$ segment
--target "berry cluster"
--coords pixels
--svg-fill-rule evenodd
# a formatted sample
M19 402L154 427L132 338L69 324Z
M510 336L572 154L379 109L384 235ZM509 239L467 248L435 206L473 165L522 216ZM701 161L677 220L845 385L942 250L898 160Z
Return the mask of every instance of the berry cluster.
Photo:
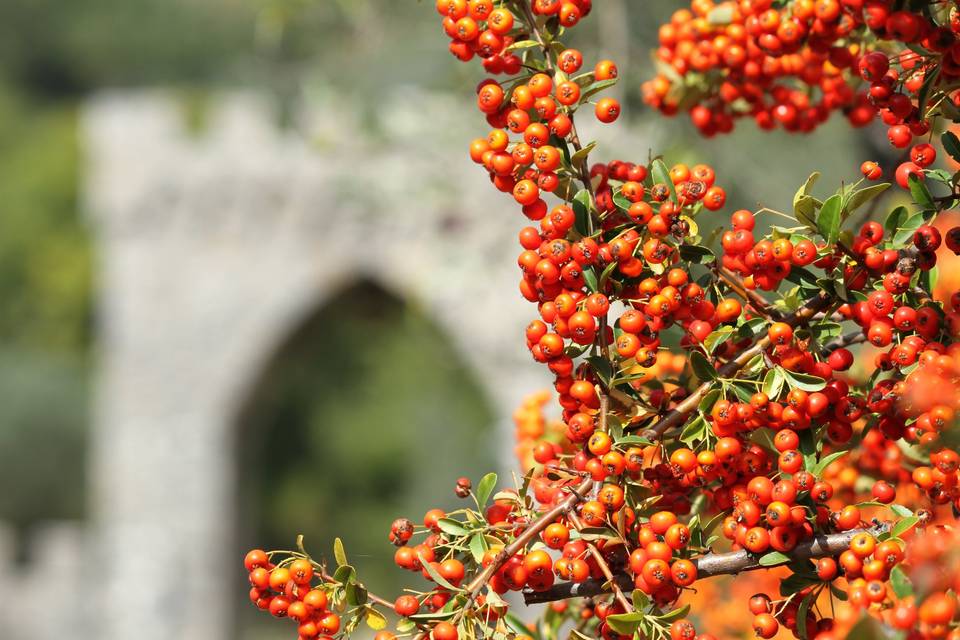
M779 127L792 132L809 132L828 119L832 111L842 111L854 127L866 125L878 115L889 126L898 128L897 138L927 133L928 108L954 113L956 109L949 94L960 71L955 55L960 52L957 37L960 27L955 11L927 11L886 0L744 0L715 3L711 0L694 0L689 9L675 11L669 23L660 27L658 56L661 72L643 85L644 100L668 116L686 110L702 135L731 132L737 119L751 117L762 130Z
M440 0L436 5L453 54L464 61L479 57L490 76L476 88L476 106L493 130L470 143L469 156L530 222L519 231L520 294L538 308L524 335L532 357L552 372L560 419L547 419L548 392L531 395L515 413L516 451L524 477L499 491L497 474L457 480L453 492L468 505L454 510L429 509L420 523L398 517L388 530L396 565L427 582L390 601L373 595L359 582L338 540L334 575L302 551L247 556L255 603L300 624L300 639L350 633L364 620L385 639L555 638L564 624L580 637L715 640L718 627L704 607L691 609L704 580L726 574L749 586L756 569L780 567L779 598L764 591L746 599L754 634L769 639L784 629L803 640L877 636L874 624L908 631L910 640L957 639L956 570L929 566L952 557L951 510L960 510L960 456L954 416L960 407L960 293L949 292L947 304L931 297L946 248L960 250L960 228L936 227L938 213L960 202L955 177L932 167L937 155L930 143L912 144L952 102L925 103L934 88L950 89L953 23L935 3L903 8L885 0L743 0L718 4L697 0L660 31L660 57L675 77L647 84L647 97L668 113L692 104L694 120L705 133L728 131L736 118L750 113L761 125L806 132L841 107L859 125L881 113L895 146L912 149L894 175L917 207L896 207L882 223L861 216L891 185L874 183L885 171L873 161L860 167L866 179L821 199L813 194L816 173L794 195L793 212L735 210L729 228L704 239L697 224L725 207L727 197L710 165L589 161L595 143L581 143L574 120L585 104L605 124L620 117L617 101L592 98L617 81L617 64L605 59L583 72L583 55L560 40L591 9L587 0ZM512 614L506 593L519 592L527 604L551 602L541 620L527 626ZM889 63L879 38L917 49ZM944 134L944 150L960 159L960 139ZM768 216L790 219L790 226L758 226ZM676 82L696 90L695 100L675 94ZM393 636L380 609L400 616ZM950 194L933 197L930 183L946 185ZM871 84L859 95L854 87L860 79Z

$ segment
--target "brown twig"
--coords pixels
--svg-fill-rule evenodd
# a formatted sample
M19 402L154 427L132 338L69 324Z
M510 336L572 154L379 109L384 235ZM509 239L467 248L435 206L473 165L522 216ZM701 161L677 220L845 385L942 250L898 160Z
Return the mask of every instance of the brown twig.
M837 555L849 548L850 542L855 535L865 532L877 535L889 530L889 524L884 523L870 528L853 530L827 535L820 534L809 540L801 543L789 554L790 560L783 563ZM720 575L733 574L770 567L759 564L760 556L741 550L722 554L710 553L693 560L696 567L698 579ZM524 604L544 603L576 597L597 596L611 591L605 587L608 580L592 579L579 583L562 583L543 591L524 591ZM621 592L634 590L634 578L627 574L617 574L611 584Z
M758 313L768 319L779 320L781 316L780 312L769 304L764 298L754 291L747 288L743 284L742 279L733 272L725 267L717 265L714 269L718 277L724 281L733 291L747 302Z
M682 424L690 413L696 410L701 400L715 385L715 380L708 380L700 385L675 407L657 422L646 430L652 431L656 436L661 436L669 430ZM763 335L749 348L741 352L737 357L723 365L718 371L718 377L728 378L734 375L751 360L771 345L768 335ZM825 293L820 293L783 321L793 327L807 321L826 308L831 303L831 297Z
M633 611L632 603L625 595L617 581L608 564L594 543L587 541L587 549L596 561L606 580L612 588L616 598L623 608L625 612L629 612ZM583 529L582 523L575 514L569 514L568 519L578 532Z

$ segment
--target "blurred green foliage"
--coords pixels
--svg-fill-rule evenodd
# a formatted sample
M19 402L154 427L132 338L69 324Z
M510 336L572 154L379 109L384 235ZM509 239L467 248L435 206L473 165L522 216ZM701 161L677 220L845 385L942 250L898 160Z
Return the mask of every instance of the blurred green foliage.
M251 500L246 503L243 551L254 546L292 549L295 533L304 533L307 549L318 557L332 558L332 538L342 536L350 559L367 585L377 593L394 598L410 577L392 565L394 547L386 540L392 519L404 516L419 523L428 508L457 509L453 488L461 474L475 481L494 466L495 438L491 412L478 383L437 327L416 306L405 304L373 284L359 283L329 300L278 352L252 397L241 421L243 453L240 473ZM261 637L274 629L260 623L272 621L245 606L244 637Z

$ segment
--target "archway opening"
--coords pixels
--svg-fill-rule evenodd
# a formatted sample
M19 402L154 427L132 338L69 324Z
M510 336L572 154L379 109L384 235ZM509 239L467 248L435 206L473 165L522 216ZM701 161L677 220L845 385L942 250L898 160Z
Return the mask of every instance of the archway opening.
M392 565L393 548L387 540L391 520L402 515L418 521L429 507L456 508L453 485L460 474L475 479L493 466L494 417L480 384L439 328L415 305L397 298L372 282L362 281L344 290L319 307L277 350L252 390L240 418L240 522L238 539L241 547L291 548L298 533L303 533L310 553L330 559L333 536L342 536L351 561L369 588L388 597L396 597L406 575ZM290 632L244 602L238 630L244 640L287 637Z

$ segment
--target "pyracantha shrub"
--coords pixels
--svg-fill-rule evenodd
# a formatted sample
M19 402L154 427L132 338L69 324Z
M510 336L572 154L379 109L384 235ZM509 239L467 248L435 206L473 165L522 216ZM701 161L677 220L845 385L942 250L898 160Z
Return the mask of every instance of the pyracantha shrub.
M727 211L722 169L634 159L595 161L577 133L575 116L615 123L622 107L602 92L617 82L617 64L608 60L590 61L561 38L591 12L590 0L439 0L436 5L452 54L487 71L474 96L490 132L469 143L469 156L527 220L518 235L519 294L531 303L533 317L523 335L532 358L554 375L554 392L533 394L514 414L521 474L504 483L494 474L450 483L466 506L451 513L432 508L417 522L398 517L386 531L398 568L415 574L409 590L394 599L375 596L360 582L338 538L332 559L313 558L303 549L247 554L251 599L257 607L291 620L300 640L349 635L365 621L381 639L644 638L679 640L778 635L825 640L844 638L958 639L958 447L960 291L934 297L940 266L960 250L960 227L945 227L937 215L958 203L957 175L932 167L938 152L928 139L960 161L960 142L950 131L931 137L956 116L960 23L954 2L859 0L695 2L660 29L661 75L645 86L646 100L668 114L687 109L704 134L729 131L738 117L750 116L761 126L808 132L838 109L859 127L878 117L889 126L890 142L910 154L897 168L864 161L861 180L817 190L819 174L810 175L781 210ZM718 580L738 599L736 613L719 616ZM705 238L698 228L706 215L730 221ZM878 215L891 193L905 202ZM886 168L904 191L880 181ZM518 601L550 605L526 610Z

